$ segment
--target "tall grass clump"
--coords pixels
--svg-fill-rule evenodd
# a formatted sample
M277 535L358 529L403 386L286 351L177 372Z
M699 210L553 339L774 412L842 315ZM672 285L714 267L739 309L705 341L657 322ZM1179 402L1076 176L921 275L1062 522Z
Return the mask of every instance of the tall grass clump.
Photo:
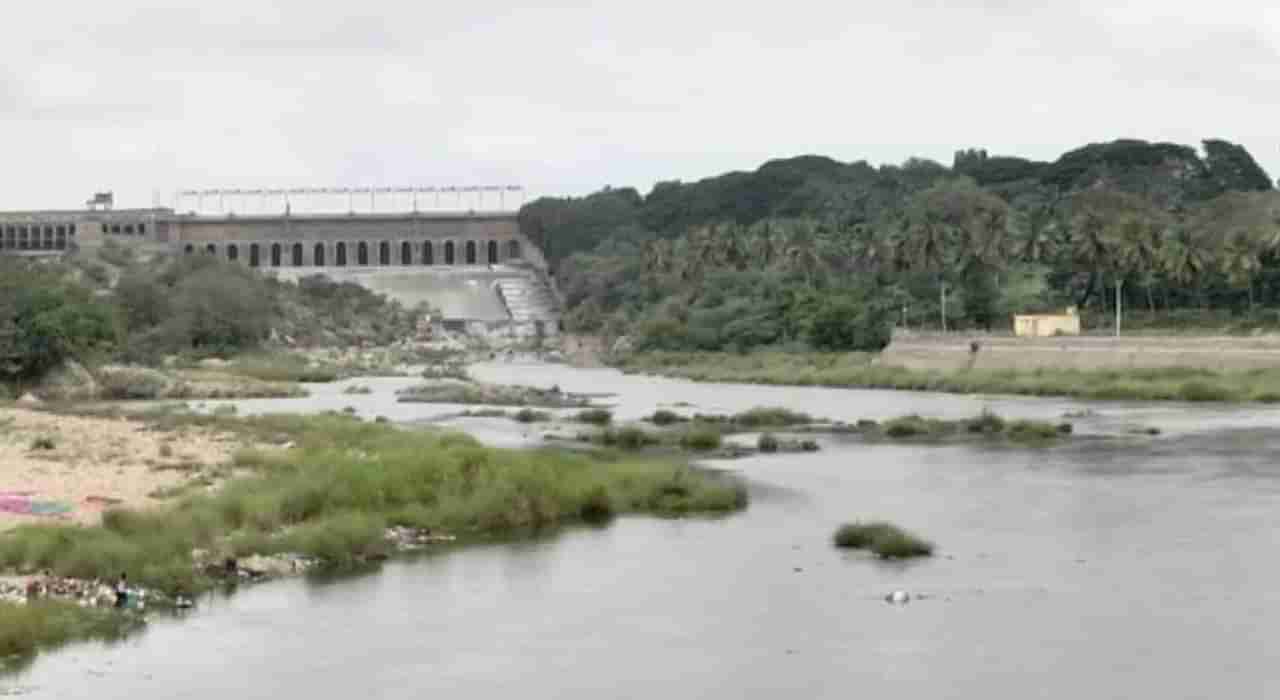
M466 536L545 527L581 519L584 513L598 510L602 488L613 512L679 513L724 511L743 506L742 493L733 483L670 460L543 450L507 450L485 447L464 434L441 431L409 431L339 415L265 416L249 419L170 416L167 420L242 430L242 435L295 442L293 450L246 450L235 455L236 470L249 474L227 482L217 492L188 495L162 511L115 509L105 512L101 526L29 525L0 536L0 568L49 569L58 575L111 580L125 572L140 584L169 592L187 592L209 584L194 574L191 550L202 549L223 557L296 550L336 565L381 558L387 553L383 529L389 524L411 524Z
M0 670L4 669L4 660L14 657L22 658L29 657L39 651L54 648L71 641L91 639L105 641L114 641L122 638L139 626L140 622L135 618L122 615L110 609L82 608L75 604L53 600L36 600L20 605L0 602Z
M847 523L840 526L833 535L833 543L837 548L868 549L881 558L891 559L930 556L933 552L933 544L888 522L880 521Z
M762 433L757 440L757 447L760 452L765 453L774 453L778 451L780 447L780 443L777 437L771 433Z
M705 426L695 425L686 430L680 437L680 445L688 450L707 451L719 448L722 443L722 436L719 430L712 426Z
M1070 432L1070 424L1064 423L1059 426L1048 422L1028 420L1017 420L1010 423L1008 429L1008 436L1014 440L1032 442L1053 440L1058 438L1065 432ZM1067 430L1062 430L1061 426L1067 426Z
M988 409L984 409L980 415L966 422L965 426L969 433L990 434L997 434L1003 432L1006 426L1003 418Z
M808 414L778 407L757 407L734 415L731 419L733 423L743 428L750 430L762 428L778 428L816 422L814 418Z
M341 375L335 367L314 364L304 356L281 353L279 354L257 354L238 357L225 368L229 373L266 381L309 383L320 383L336 381Z
M576 414L575 421L600 426L604 426L610 424L612 420L612 413L605 409L586 409L581 411Z
M1075 397L1096 400L1171 400L1228 402L1280 398L1280 368L1219 371L1191 367L1100 369L1041 368L1025 370L919 370L870 363L872 355L801 352L756 352L740 355L729 353L651 353L632 353L624 359L623 370L654 373L700 381L806 386L857 387L960 393L988 393Z
M658 409L647 419L656 426L666 426L687 421L688 419L673 411L665 409Z
M914 414L896 418L886 421L882 424L885 435L899 439L913 438L940 437L952 433L956 428L955 424L938 419L926 418Z
M517 422L526 423L545 422L551 420L552 416L549 412L536 410L529 408L523 408L514 414L513 417Z
M638 450L652 444L656 444L658 440L640 428L633 426L626 426L615 429L607 429L600 435L600 441L607 446L613 446L628 450Z

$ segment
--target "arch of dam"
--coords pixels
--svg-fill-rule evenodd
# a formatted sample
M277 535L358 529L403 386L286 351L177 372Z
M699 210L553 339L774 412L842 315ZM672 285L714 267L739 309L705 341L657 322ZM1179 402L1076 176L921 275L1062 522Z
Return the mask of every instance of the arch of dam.
M245 214L228 211L214 213L180 212L166 208L116 210L100 195L83 209L0 212L0 254L28 256L57 255L79 250L89 252L111 240L134 247L180 255L209 255L293 280L320 273L336 281L354 282L411 306L424 302L440 312L446 321L489 324L534 324L538 333L558 331L559 307L541 250L520 231L514 210L422 211L398 212L362 211L293 213L287 202L283 211Z

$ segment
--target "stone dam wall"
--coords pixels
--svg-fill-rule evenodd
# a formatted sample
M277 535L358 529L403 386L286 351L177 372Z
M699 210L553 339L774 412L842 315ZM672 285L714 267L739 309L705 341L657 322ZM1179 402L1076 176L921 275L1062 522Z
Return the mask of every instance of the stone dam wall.
M898 333L880 357L880 363L921 370L998 369L1033 370L1042 368L1091 370L1105 369L1188 367L1216 370L1240 370L1280 367L1280 335L1240 336L1181 336L1177 335L1093 336L1030 338L976 333L922 334ZM972 342L980 344L976 353L972 349Z

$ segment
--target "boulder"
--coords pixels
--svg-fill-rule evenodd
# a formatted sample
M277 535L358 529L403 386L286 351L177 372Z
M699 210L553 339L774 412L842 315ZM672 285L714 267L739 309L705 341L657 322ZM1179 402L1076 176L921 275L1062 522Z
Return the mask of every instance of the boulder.
M629 336L622 336L617 339L613 345L611 351L614 353L626 353L634 350L634 345Z
M270 557L259 555L254 555L241 559L238 563L240 569L257 576L277 577L289 575L295 573L297 567L292 559L284 557Z
M35 388L34 393L45 400L56 401L82 401L97 398L100 389L97 380L81 365L73 360L69 360L47 374Z
M15 401L20 405L24 405L31 406L43 403L39 398L30 392L26 392Z
M198 364L199 368L212 369L222 369L231 364L226 360L218 358L207 358L201 360Z

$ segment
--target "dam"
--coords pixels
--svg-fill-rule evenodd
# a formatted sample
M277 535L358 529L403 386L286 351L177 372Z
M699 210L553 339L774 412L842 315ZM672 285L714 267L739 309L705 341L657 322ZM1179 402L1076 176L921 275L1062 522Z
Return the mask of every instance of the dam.
M172 255L210 255L292 281L317 273L338 281L354 282L408 305L429 304L448 324L514 327L519 335L557 333L560 305L541 249L520 231L516 210L506 207L508 194L523 191L516 187L468 188L309 188L282 190L186 190L175 195L175 206L116 210L112 193L98 193L80 209L0 212L0 254L18 256L90 254L112 243ZM441 195L454 195L454 204L440 207ZM434 195L435 206L421 207Z

